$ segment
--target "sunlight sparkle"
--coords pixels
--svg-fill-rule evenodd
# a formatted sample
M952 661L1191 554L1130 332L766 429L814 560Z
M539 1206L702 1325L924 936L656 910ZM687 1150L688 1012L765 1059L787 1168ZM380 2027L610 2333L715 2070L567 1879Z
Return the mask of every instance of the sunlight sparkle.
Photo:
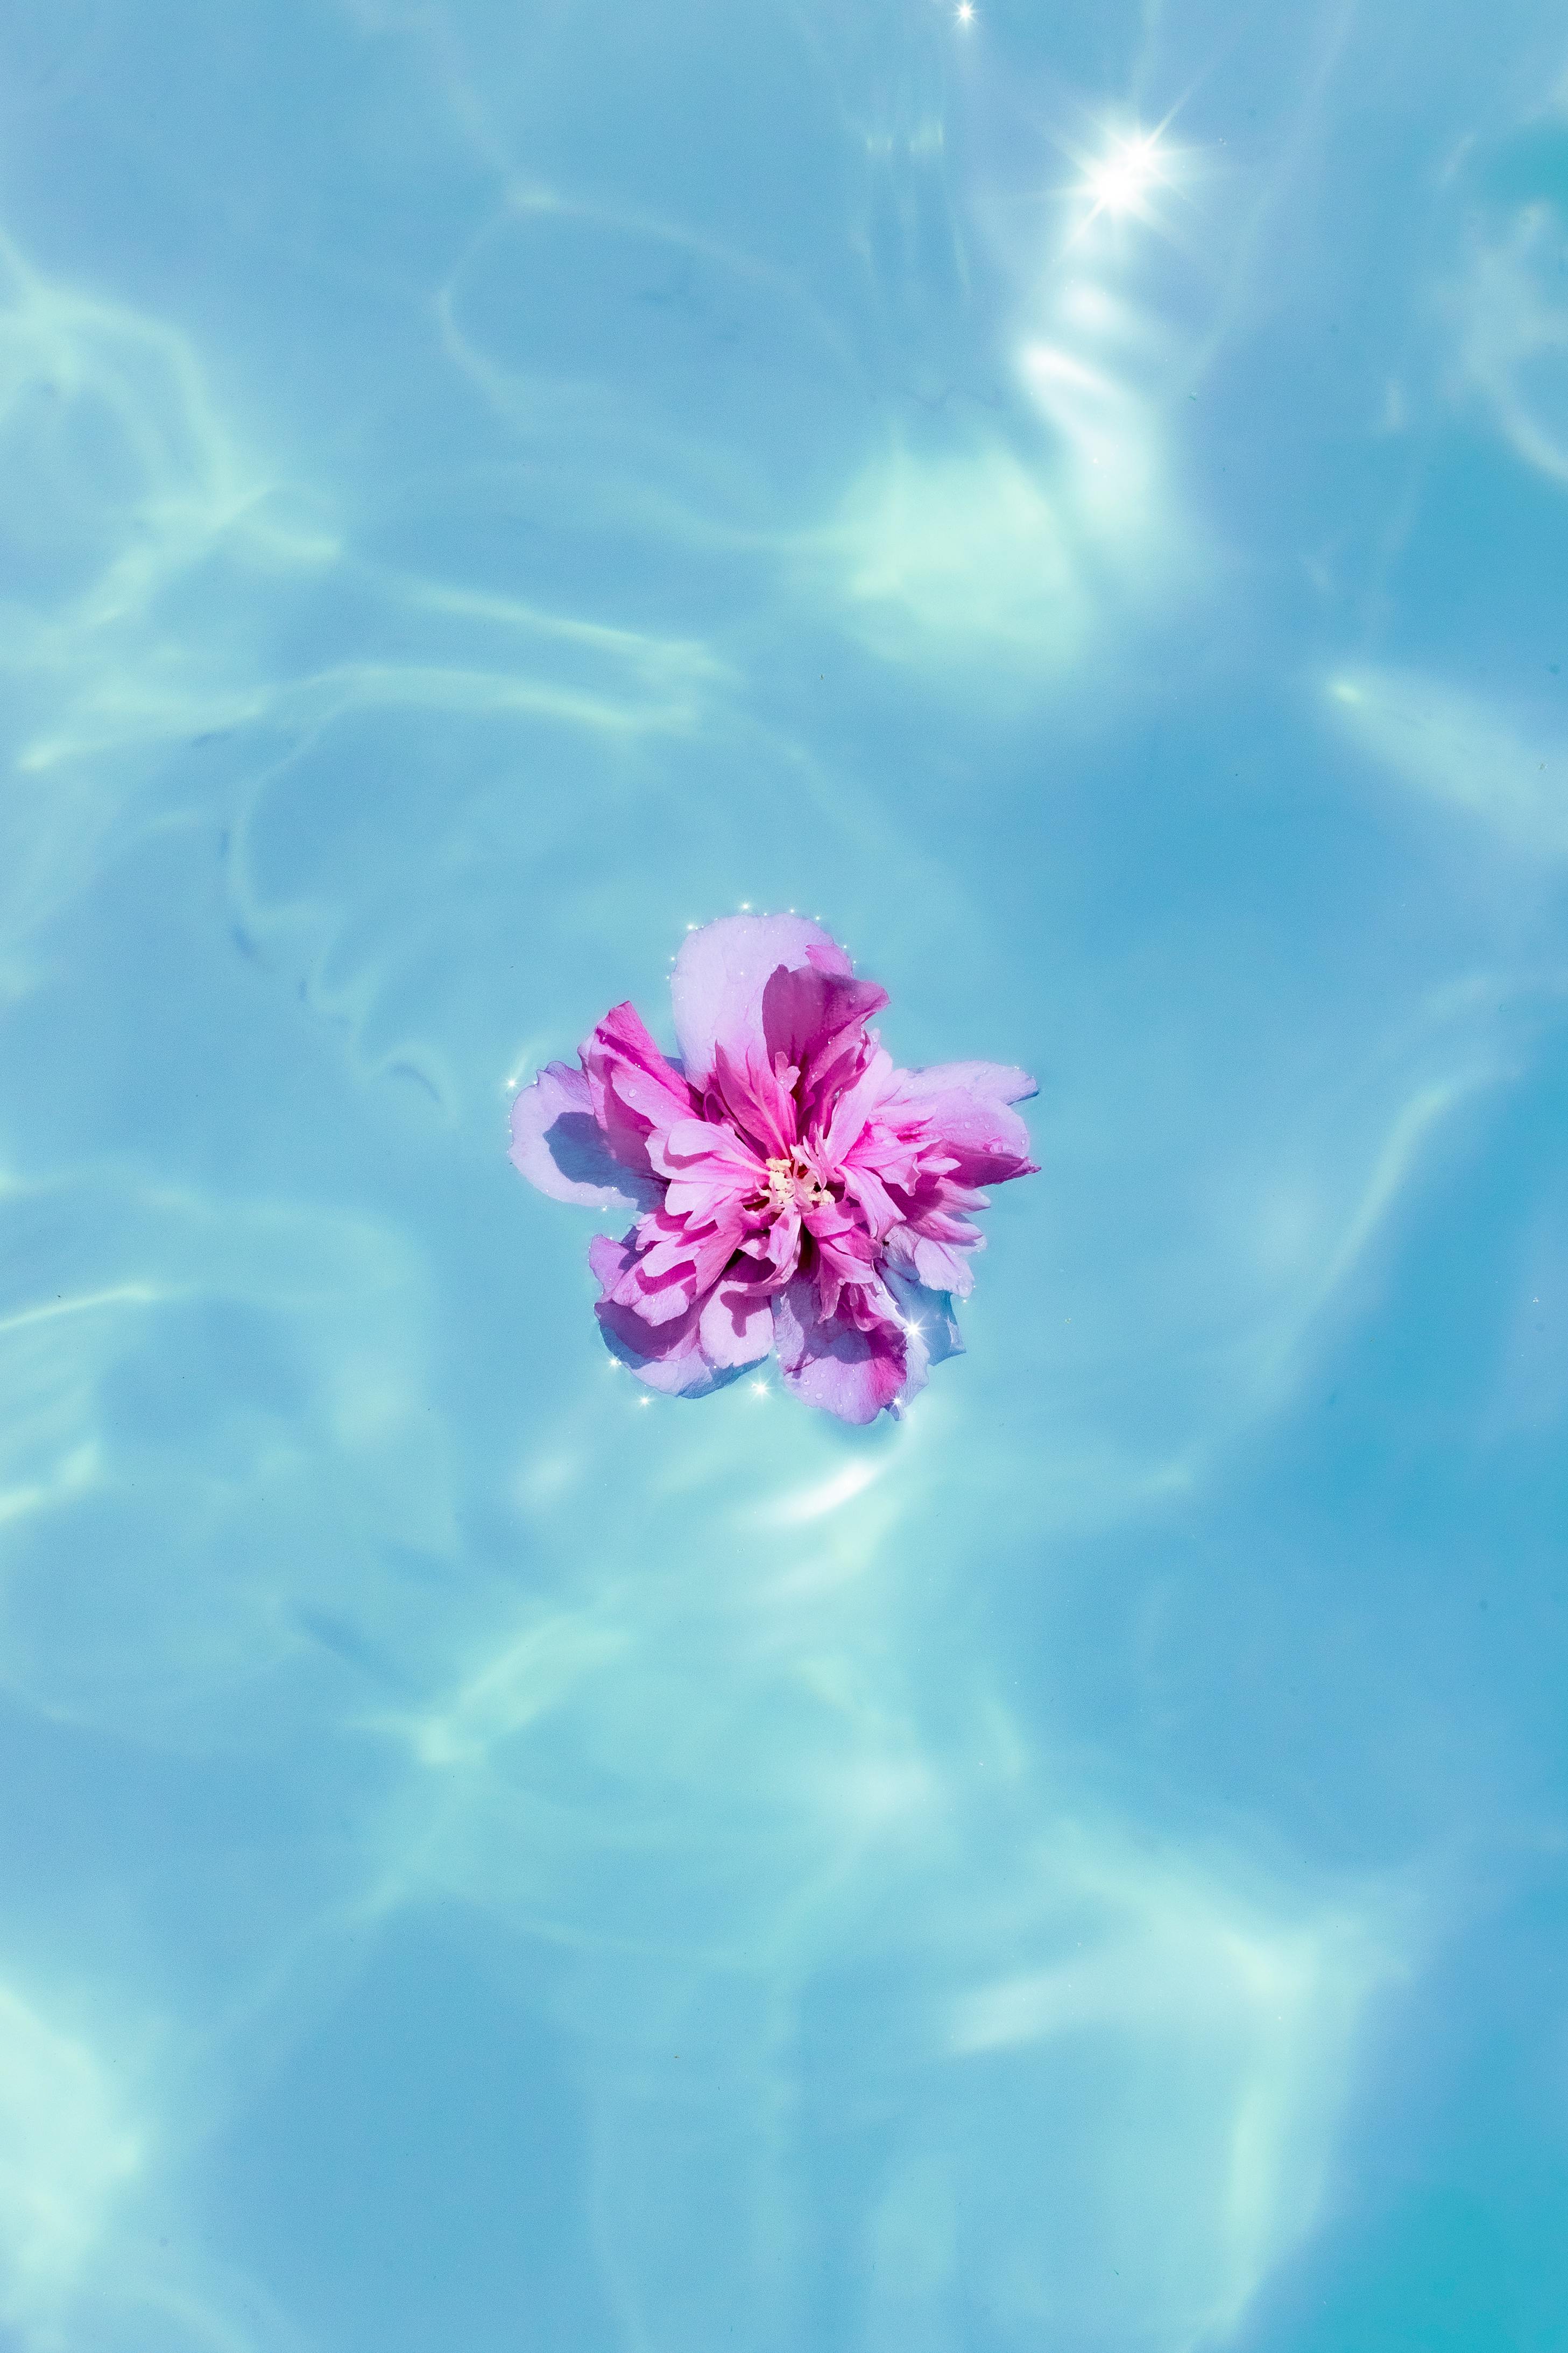
M1106 211L1117 214L1139 210L1148 190L1163 178L1158 139L1149 134L1119 140L1107 155L1089 168L1084 191L1094 199L1094 212Z

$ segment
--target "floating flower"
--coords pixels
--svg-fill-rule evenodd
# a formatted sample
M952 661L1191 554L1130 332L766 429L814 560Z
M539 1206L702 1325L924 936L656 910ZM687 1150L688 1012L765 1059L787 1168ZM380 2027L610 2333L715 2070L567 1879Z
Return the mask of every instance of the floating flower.
M721 919L689 934L676 963L671 987L679 1060L664 1058L629 1002L608 1012L580 1050L581 1069L552 1062L513 1102L510 1157L519 1171L550 1197L601 1209L631 1208L639 1214L621 1240L596 1237L588 1254L603 1293L595 1309L609 1349L651 1388L679 1396L705 1395L777 1351L784 1385L806 1402L859 1424L900 1406L924 1385L928 1365L962 1348L951 1302L973 1288L968 1255L984 1241L971 1214L987 1204L982 1187L1034 1172L1026 1124L1010 1105L1036 1091L1023 1071L975 1060L900 1071L866 1024L889 1000L818 925L797 916L741 916Z

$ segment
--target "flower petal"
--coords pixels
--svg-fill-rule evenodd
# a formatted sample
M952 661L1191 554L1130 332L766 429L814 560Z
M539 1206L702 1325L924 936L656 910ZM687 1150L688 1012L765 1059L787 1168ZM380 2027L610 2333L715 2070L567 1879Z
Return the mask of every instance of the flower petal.
M764 1043L770 1068L778 1053L805 1072L849 1029L863 1029L868 1018L890 1002L886 991L875 983L824 969L813 963L798 968L780 967L769 976L763 990L762 1011Z
M839 1315L824 1318L815 1279L798 1276L779 1294L773 1305L775 1336L784 1385L804 1400L854 1424L866 1424L904 1395L910 1368L908 1337L898 1324L879 1323L864 1331Z
M909 1222L895 1226L883 1241L884 1265L889 1279L895 1273L930 1292L968 1298L973 1287L973 1271L964 1257L948 1241L929 1236ZM977 1235L962 1247L975 1250L984 1247L984 1237Z
M842 1165L864 1138L868 1140L862 1157L874 1163L879 1146L898 1153L900 1145L877 1126L876 1114L904 1073L897 1072L887 1051L879 1046L866 1055L862 1067L834 1092L821 1144L823 1155L833 1166Z
M773 1345L774 1331L772 1298L762 1284L741 1281L721 1280L701 1309L698 1322L702 1354L713 1366L744 1368L768 1356Z
M762 1007L765 985L781 965L795 971L809 965L820 971L849 973L848 959L819 925L796 915L754 916L723 917L689 934L678 956L671 984L675 1023L685 1073L696 1089L702 1090L712 1076L716 1048L722 1044L736 1065L744 1066L748 1054L766 1068Z
M705 1395L738 1377L743 1365L716 1365L703 1351L700 1328L701 1308L693 1304L675 1318L655 1324L607 1293L620 1287L636 1261L635 1234L618 1241L601 1236L589 1247L590 1264L606 1293L595 1307L606 1346L645 1386L668 1395L693 1397Z
M928 1363L937 1363L965 1352L962 1335L952 1310L951 1297L943 1292L923 1286L891 1267L883 1266L883 1277L912 1334L921 1342Z
M725 1107L734 1126L752 1142L764 1158L790 1155L798 1138L797 1109L790 1089L795 1073L767 1069L753 1057L738 1064L721 1041L715 1050L715 1064L707 1101L711 1113L715 1097Z
M546 1066L512 1101L510 1157L520 1173L542 1192L558 1200L595 1208L646 1208L658 1199L660 1188L649 1180L639 1180L616 1160L595 1117L588 1082L581 1071L558 1061Z
M961 1092L1003 1104L1034 1097L1038 1092L1037 1082L1020 1068L980 1060L968 1060L925 1067L900 1074L913 1091L923 1093Z
M595 1116L612 1151L622 1166L646 1180L656 1174L656 1158L650 1158L650 1138L656 1142L676 1122L691 1118L695 1102L683 1076L669 1066L629 1002L616 1006L595 1027L580 1050Z
M1027 1127L1021 1116L1007 1106L1037 1092L1036 1083L1026 1072L1012 1067L977 1061L946 1064L900 1073L895 1088L881 1108L889 1117L906 1108L921 1113L952 1164L952 1174L962 1187L984 1186L1035 1172Z

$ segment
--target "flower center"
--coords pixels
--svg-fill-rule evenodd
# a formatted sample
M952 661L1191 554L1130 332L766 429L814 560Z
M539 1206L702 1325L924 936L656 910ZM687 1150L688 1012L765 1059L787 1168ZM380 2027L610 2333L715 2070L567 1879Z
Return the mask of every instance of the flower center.
M793 1155L770 1158L766 1164L768 1188L764 1205L777 1213L795 1207L803 1210L820 1208L832 1198L827 1187L814 1171L803 1153L798 1150Z

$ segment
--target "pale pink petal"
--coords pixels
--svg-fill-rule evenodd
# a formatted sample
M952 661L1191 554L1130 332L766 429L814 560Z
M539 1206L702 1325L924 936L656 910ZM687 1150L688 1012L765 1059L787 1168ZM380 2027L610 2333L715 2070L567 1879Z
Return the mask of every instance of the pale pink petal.
M909 1372L909 1338L898 1324L879 1324L863 1331L841 1316L823 1317L815 1280L802 1276L790 1282L774 1302L775 1337L784 1385L804 1400L854 1424L866 1424L904 1394Z
M973 1290L973 1273L965 1258L949 1243L929 1238L909 1224L900 1224L889 1234L884 1244L884 1262L890 1274L895 1272L929 1290L967 1298ZM969 1246L983 1247L983 1239Z
M921 1392L927 1385L930 1364L934 1360L925 1330L919 1327L905 1331L906 1369L903 1389L889 1409L897 1416L900 1415L911 1399Z
M765 1186L765 1176L758 1170L748 1172L721 1163L700 1165L689 1174L671 1179L665 1196L668 1209L692 1226L720 1225L733 1227L738 1233L746 1228L751 1214L746 1206Z
M649 1179L640 1180L615 1159L595 1120L588 1083L582 1072L563 1062L548 1064L512 1101L510 1156L515 1168L540 1190L559 1200L599 1209L647 1208L658 1197L658 1187Z
M883 1110L893 1118L905 1109L922 1113L960 1185L968 1187L1005 1181L1035 1171L1027 1126L1009 1104L1037 1092L1035 1082L1021 1070L983 1062L965 1061L900 1073Z
M636 1236L634 1232L619 1239L605 1235L596 1235L590 1242L587 1253L590 1269L605 1292L611 1290L636 1259Z
M983 1246L984 1238L979 1228L968 1219L954 1214L951 1206L951 1188L943 1185L934 1203L919 1202L910 1222L917 1233L933 1240L965 1249Z
M686 1321L660 1354L644 1354L637 1320L626 1312L601 1302L596 1311L607 1348L644 1386L666 1395L690 1398L707 1395L733 1374L719 1377L701 1351L694 1316Z
M1020 1068L980 1060L966 1060L930 1066L900 1073L906 1092L921 1095L961 1092L1007 1104L1035 1096L1038 1092L1037 1081Z
M762 1015L763 992L778 966L848 971L847 960L822 927L797 915L724 917L688 934L678 956L671 984L675 1024L686 1076L700 1092L712 1077L716 1050L721 1043L737 1065L743 1066L749 1052L766 1066Z
M920 1341L929 1362L939 1362L964 1352L964 1344L948 1295L940 1291L928 1289L891 1268L884 1269L887 1284L895 1300L910 1337Z
M714 1367L744 1367L764 1359L773 1348L774 1333L772 1298L763 1286L752 1282L721 1280L700 1312L699 1331L702 1354Z

